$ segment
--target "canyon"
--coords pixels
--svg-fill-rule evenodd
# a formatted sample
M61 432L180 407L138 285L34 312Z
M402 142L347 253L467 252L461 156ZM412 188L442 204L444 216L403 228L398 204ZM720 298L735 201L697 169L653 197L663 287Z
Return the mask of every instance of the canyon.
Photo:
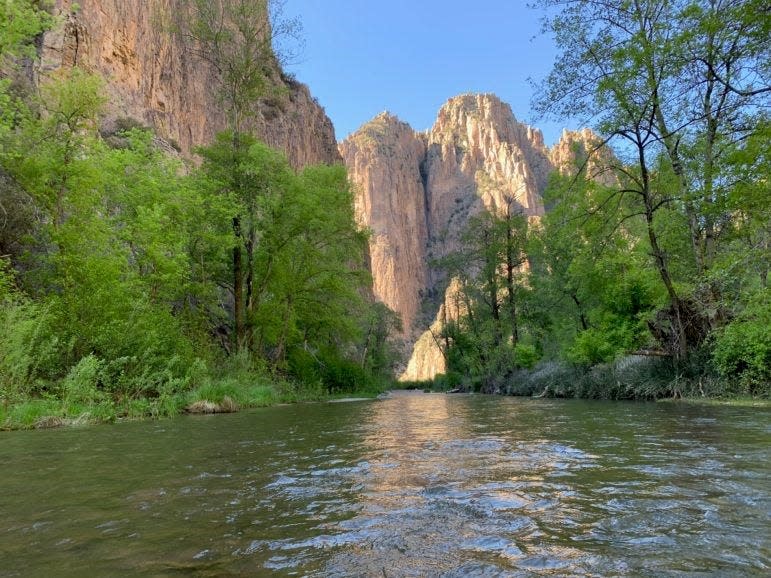
M390 113L382 113L366 124L339 145L355 189L355 206L358 223L371 231L370 252L374 295L397 313L402 321L401 346L406 364L400 368L401 379L407 381L427 380L445 371L445 362L438 342L444 320L458 316L457 288L434 263L458 249L459 237L470 217L484 210L502 215L508 211L525 215L534 224L544 213L542 197L552 171L571 172L598 140L591 131L564 131L559 142L550 149L546 146L541 132L517 120L509 106L493 94L467 94L452 98L443 105L432 128L425 132L417 132Z
M435 263L458 248L459 237L470 217L484 210L500 214L506 211L523 213L534 223L545 212L541 196L554 169L569 171L596 138L590 131L566 132L553 148L547 147L540 131L517 120L509 106L492 94L467 94L452 98L440 109L434 126L420 133L389 113L382 113L337 144L332 123L306 86L294 81L276 63L269 76L277 91L258 102L257 113L250 119L249 130L266 143L285 152L293 167L345 162L355 191L355 211L358 224L371 232L369 248L374 297L389 306L401 318L402 330L396 337L403 359L397 370L403 380L429 380L446 369L437 339L444 320L460 314L452 282ZM210 66L159 24L162 14L181 19L189 8L185 0L55 0L55 13L62 24L44 35L40 43L40 61L35 73L39 80L73 65L103 75L109 100L103 125L108 128L126 120L151 127L168 150L191 158L195 147L208 143L227 125Z

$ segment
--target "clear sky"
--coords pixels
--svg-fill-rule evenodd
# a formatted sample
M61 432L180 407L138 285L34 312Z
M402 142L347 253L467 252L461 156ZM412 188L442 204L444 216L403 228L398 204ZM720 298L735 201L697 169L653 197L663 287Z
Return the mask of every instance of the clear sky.
M452 96L468 92L492 92L511 105L516 117L543 130L548 145L557 140L564 124L535 119L530 106L533 90L527 79L541 80L550 70L555 54L551 38L540 33L541 12L528 8L526 0L285 0L285 16L298 16L303 22L305 47L299 63L286 67L301 81L308 84L335 125L338 139L343 138L380 112L388 110L420 131L431 127L441 105Z

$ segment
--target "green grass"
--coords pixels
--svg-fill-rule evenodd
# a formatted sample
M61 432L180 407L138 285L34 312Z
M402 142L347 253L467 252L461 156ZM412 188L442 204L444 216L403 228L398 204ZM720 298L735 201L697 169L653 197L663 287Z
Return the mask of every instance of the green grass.
M214 379L210 379L193 389L168 393L152 398L111 399L106 396L90 403L74 403L65 399L35 399L0 405L0 430L16 430L107 423L119 421L168 418L180 415L196 403L205 402L226 408L231 411L293 403L314 402L345 398L375 398L380 392L371 388L361 391L327 393L319 384L311 385L267 377L260 374L239 371Z
M49 418L63 419L61 408L61 404L57 401L51 400L31 400L8 406L3 411L3 420L1 425L3 429L31 429L42 423L44 419Z

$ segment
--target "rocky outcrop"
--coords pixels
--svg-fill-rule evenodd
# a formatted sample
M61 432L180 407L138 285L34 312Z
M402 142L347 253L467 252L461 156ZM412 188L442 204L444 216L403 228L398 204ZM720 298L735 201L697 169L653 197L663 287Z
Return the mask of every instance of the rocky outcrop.
M485 209L495 212L518 211L535 218L543 214L541 195L552 167L541 132L517 121L509 106L493 95L462 95L448 101L439 112L436 124L426 133L418 133L388 113L380 115L340 144L340 150L356 188L357 217L360 224L373 230L370 244L375 295L401 316L409 359L402 379L427 379L444 371L444 362L437 338L453 297L453 291L441 270L432 266L432 262L458 248L457 240L469 217Z
M614 168L617 164L616 158L611 151L598 136L591 129L585 128L579 131L573 131L563 130L560 140L549 150L549 158L552 166L563 174L572 176L583 170L586 177L606 186L618 185L618 180Z
M346 160L355 190L355 212L358 223L371 231L370 254L373 288L376 297L400 315L404 334L409 336L418 324L422 298L429 285L428 270L426 266L426 248L429 234L426 213L426 199L421 171L426 152L425 141L407 125L388 113L383 113L360 128L358 132L340 145L340 152Z
M160 22L162 14L178 17L187 10L188 1L182 0L55 0L55 11L63 23L43 37L39 74L44 76L59 68L76 65L102 74L106 79L109 102L107 123L123 117L131 118L154 128L160 136L187 154L196 146L211 142L214 135L225 127L225 120L209 65L194 57ZM261 103L252 127L253 133L270 145L285 151L292 165L298 168L309 164L339 162L332 123L305 86L289 79L276 68L273 81L279 89L274 97Z

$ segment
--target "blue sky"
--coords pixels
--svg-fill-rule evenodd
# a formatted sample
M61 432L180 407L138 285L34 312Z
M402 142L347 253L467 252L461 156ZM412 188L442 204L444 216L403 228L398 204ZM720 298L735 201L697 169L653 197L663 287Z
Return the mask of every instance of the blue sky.
M527 78L542 79L551 67L556 52L550 38L540 34L540 12L526 7L526 0L478 0L474 2L449 0L285 0L285 16L298 16L303 23L305 48L299 62L286 68L309 86L335 124L338 140L343 138L380 112L388 110L420 131L431 127L441 105L450 97L467 92L492 92L511 105L516 117L543 130L547 144L555 143L565 123L538 120L531 111L532 88Z

